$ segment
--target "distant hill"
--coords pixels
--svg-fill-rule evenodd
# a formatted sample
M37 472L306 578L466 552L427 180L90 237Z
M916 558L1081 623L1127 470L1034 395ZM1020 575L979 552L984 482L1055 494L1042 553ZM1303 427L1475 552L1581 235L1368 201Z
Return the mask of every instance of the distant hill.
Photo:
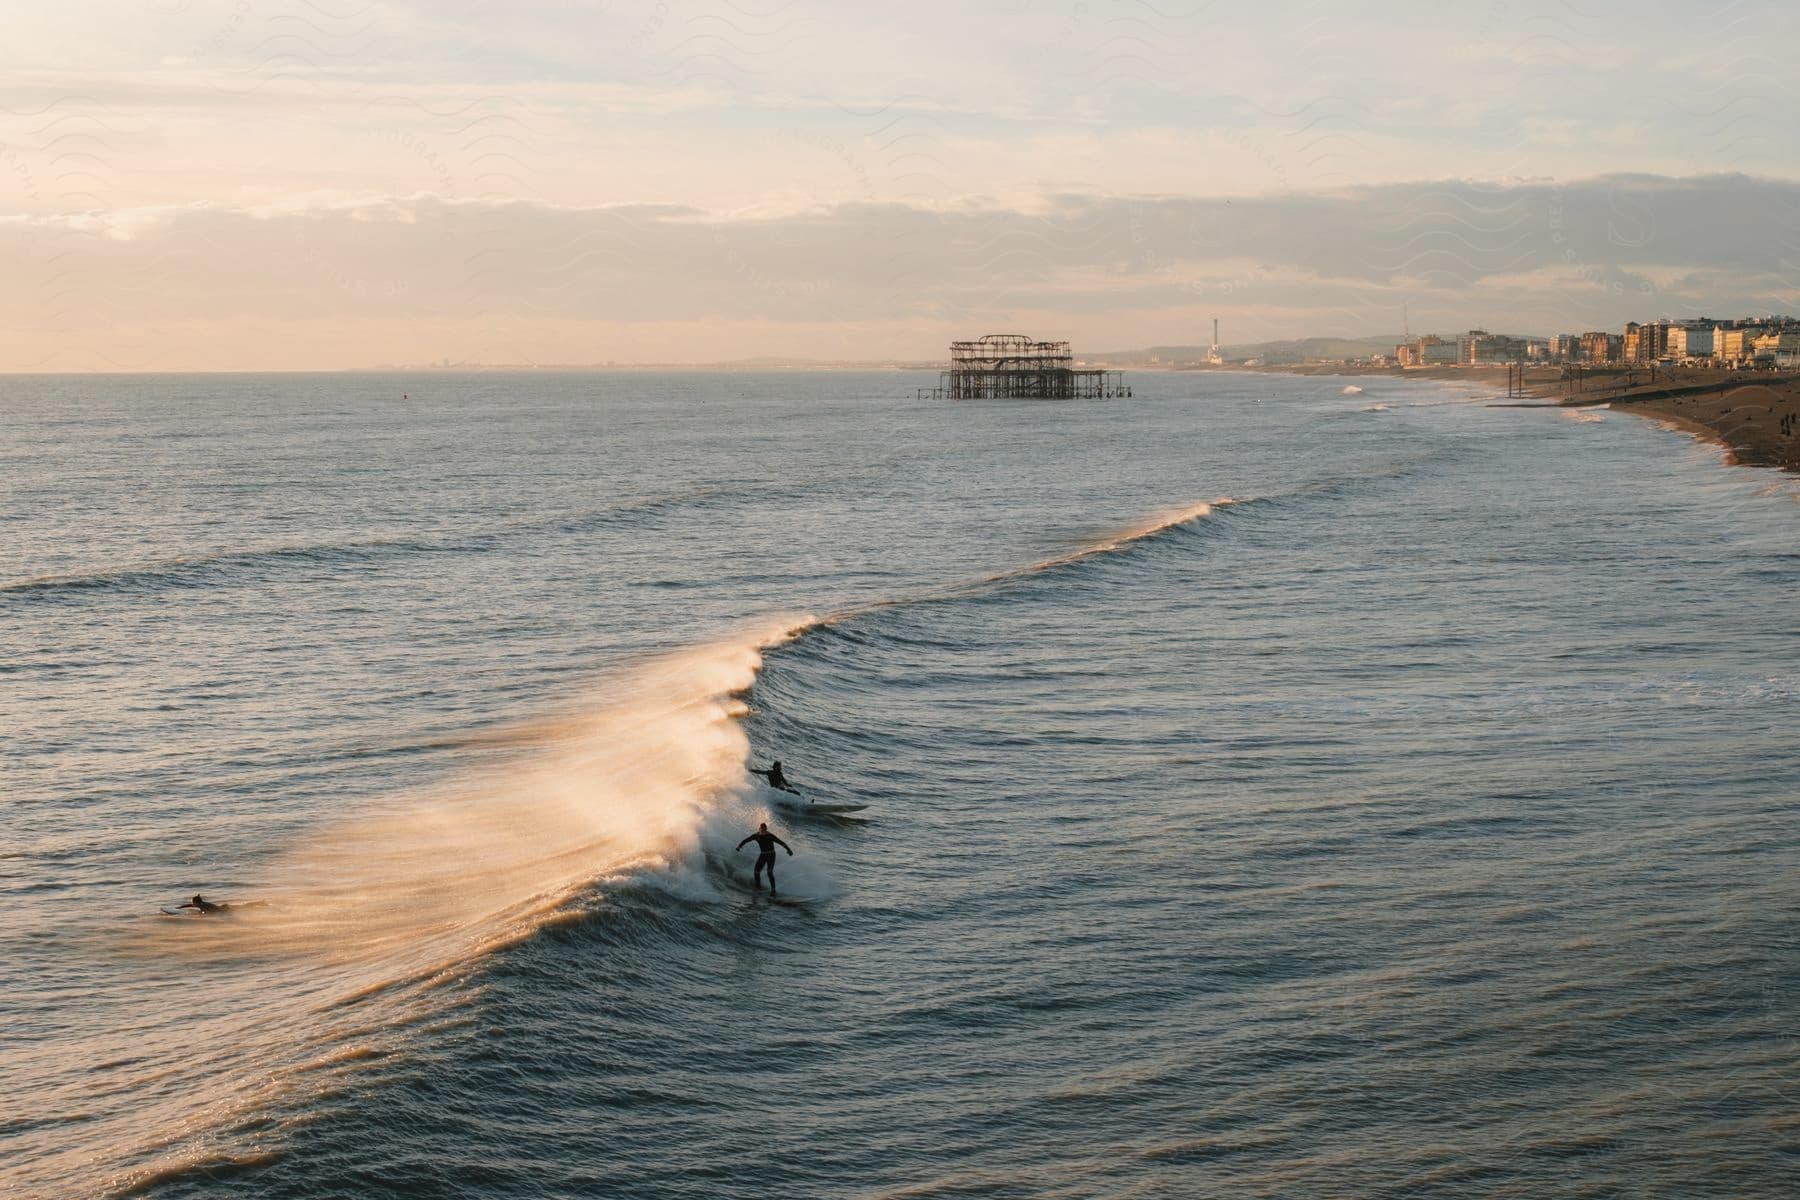
M1271 364L1368 357L1375 354L1391 354L1401 338L1397 335L1348 338L1315 337L1281 341L1222 345L1220 350L1227 363L1237 364L1252 358ZM1077 356L1089 362L1102 362L1124 366L1181 365L1204 361L1210 347L1202 345L1151 346L1145 349L1082 354Z

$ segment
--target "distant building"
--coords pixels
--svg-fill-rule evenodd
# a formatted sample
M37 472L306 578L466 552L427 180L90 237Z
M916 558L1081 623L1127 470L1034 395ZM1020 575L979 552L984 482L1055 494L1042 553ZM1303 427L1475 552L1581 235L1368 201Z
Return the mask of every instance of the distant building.
M1749 340L1750 352L1749 356L1756 366L1767 368L1800 366L1800 331L1792 328L1779 328L1768 330Z
M1661 321L1645 324L1631 322L1626 324L1621 339L1620 361L1631 363L1645 363L1654 362L1669 356L1669 340L1673 326L1671 322Z
M1651 341L1650 352L1652 361L1663 359L1670 356L1669 342L1676 325L1670 321L1665 320L1656 322L1648 326Z
M1737 326L1733 327L1719 326L1714 331L1714 359L1723 365L1738 365L1751 359L1753 352L1753 340L1764 331L1755 326Z
M1415 339L1396 347L1396 356L1403 367L1416 367L1440 365L1455 365L1458 360L1458 342L1445 340L1434 335L1423 335Z
M1671 326L1668 335L1668 357L1683 361L1710 358L1714 349L1714 327L1710 324L1686 324Z
M1457 360L1460 365L1469 366L1523 361L1526 356L1526 343L1522 340L1481 330L1471 330L1457 340Z
M1431 335L1419 338L1419 356L1421 365L1429 366L1438 365L1454 365L1457 361L1457 343Z
M1530 356L1529 349L1530 343L1525 339L1502 335L1491 335L1478 343L1475 349L1477 362L1497 364L1525 362Z
M1580 335L1553 334L1547 345L1499 338L1475 329L1459 340L1459 361L1471 363L1543 358L1564 362L1643 364L1663 362L1695 363L1709 361L1728 367L1758 366L1800 370L1800 318L1778 315L1725 319L1701 316L1682 321L1664 319L1648 322L1627 322L1618 335L1592 330Z
M1477 360L1477 343L1489 336L1484 330L1471 330L1457 339L1457 361L1459 365L1473 365Z

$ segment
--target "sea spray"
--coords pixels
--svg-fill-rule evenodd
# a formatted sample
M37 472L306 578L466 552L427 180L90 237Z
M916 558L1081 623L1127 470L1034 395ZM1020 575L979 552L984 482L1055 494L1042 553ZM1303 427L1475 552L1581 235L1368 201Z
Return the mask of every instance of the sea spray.
M110 1173L105 1186L122 1195L223 1162L263 1163L281 1122L268 1116L296 1096L386 1056L394 1034L435 1015L474 962L583 911L601 888L655 876L697 891L708 887L706 864L733 828L768 816L747 798L743 692L754 682L764 651L814 622L809 616L761 621L721 640L648 659L614 677L562 714L470 739L493 750L501 761L429 787L397 794L357 815L321 827L274 860L253 892L269 904L221 916L140 922L111 948L158 971L205 978L205 1001L88 1041L95 1063L132 1062L118 1109L91 1113L95 1127L130 1165ZM825 872L813 865L792 877L816 894L824 889ZM45 1161L49 1169L80 1172L80 1163ZM208 1103L191 1105L198 1088Z
M419 792L393 797L374 813L326 826L276 862L267 879L269 906L232 920L205 923L206 939L181 939L184 946L262 955L384 960L419 971L436 969L464 952L521 936L598 877L626 870L664 869L698 851L701 823L723 795L743 785L749 743L738 718L746 711L736 695L752 685L766 649L811 620L780 618L721 641L660 656L607 683L569 714L517 727L500 739L526 749L509 760Z

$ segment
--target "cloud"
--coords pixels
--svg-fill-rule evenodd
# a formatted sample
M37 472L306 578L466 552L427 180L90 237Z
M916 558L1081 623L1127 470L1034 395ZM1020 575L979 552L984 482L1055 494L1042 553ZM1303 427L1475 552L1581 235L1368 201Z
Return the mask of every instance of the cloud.
M1733 176L1681 179L1631 175L1568 183L1492 185L1447 181L1255 197L1050 195L1027 207L975 202L931 206L884 201L841 203L766 215L721 214L689 205L573 206L418 195L353 199L329 195L271 205L190 204L70 216L15 218L0 225L0 320L44 346L157 320L203 329L210 322L416 322L449 339L495 320L555 323L628 344L633 326L687 327L690 359L724 358L747 349L739 332L755 328L770 352L796 353L823 328L858 326L862 356L932 354L944 332L980 332L1030 312L1063 330L1143 330L1137 341L1179 341L1209 313L1228 317L1244 335L1387 332L1404 303L1420 322L1544 332L1671 314L1791 309L1800 293L1800 184ZM878 338L883 322L932 342L900 345ZM1264 327L1250 330L1233 314L1254 312ZM594 360L573 344L555 358ZM429 356L467 357L452 344Z

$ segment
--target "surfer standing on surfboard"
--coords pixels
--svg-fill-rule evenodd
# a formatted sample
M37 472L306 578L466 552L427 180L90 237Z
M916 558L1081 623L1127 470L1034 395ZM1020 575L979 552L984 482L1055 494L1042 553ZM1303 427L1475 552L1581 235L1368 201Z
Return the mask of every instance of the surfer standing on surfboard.
M757 831L743 839L736 848L740 850L752 840L759 845L760 853L756 861L753 873L756 889L760 892L762 872L766 869L769 877L770 893L772 897L777 895L775 881L775 845L781 845L791 857L794 851L786 843L769 831L766 823L760 823Z
M776 759L768 769L747 768L750 773L763 776L767 779L770 786L796 795L800 794L796 789L790 786L783 772L781 762Z

